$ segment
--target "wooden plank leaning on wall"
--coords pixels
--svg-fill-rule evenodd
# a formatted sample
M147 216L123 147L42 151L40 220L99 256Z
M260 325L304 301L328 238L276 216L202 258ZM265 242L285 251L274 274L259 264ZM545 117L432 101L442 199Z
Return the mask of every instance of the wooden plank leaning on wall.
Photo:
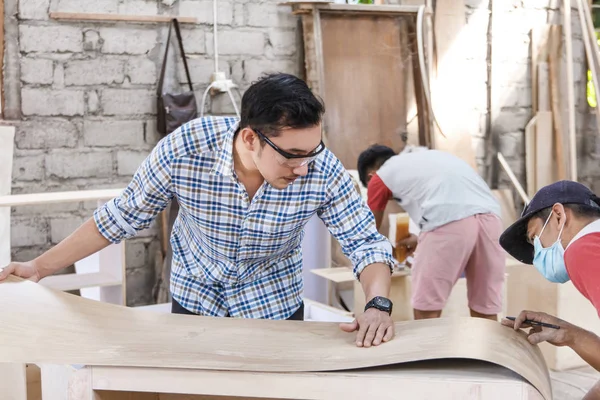
M464 41L467 35L461 34L466 27L466 8L464 0L438 0L434 11L435 25L436 73L431 82L434 113L441 127L442 133L436 128L433 143L434 148L450 152L469 163L473 168L477 168L474 151L471 138L479 127L479 119L473 109L475 105L465 100L476 96L470 96L470 91L474 89L468 76L468 70L465 66L466 53L470 47ZM460 92L461 101L457 101L457 96Z

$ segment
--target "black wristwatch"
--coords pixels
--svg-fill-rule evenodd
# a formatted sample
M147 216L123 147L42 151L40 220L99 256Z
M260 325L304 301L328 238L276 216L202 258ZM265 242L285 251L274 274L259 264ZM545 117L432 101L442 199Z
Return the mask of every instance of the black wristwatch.
M364 310L365 311L370 308L375 308L381 311L387 312L390 316L391 315L393 306L392 302L388 299L384 297L378 296L376 296L367 303Z

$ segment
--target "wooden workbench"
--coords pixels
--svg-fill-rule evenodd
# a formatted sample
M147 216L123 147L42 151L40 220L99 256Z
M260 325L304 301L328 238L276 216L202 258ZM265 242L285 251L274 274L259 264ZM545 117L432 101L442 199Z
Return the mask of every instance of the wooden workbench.
M419 362L389 367L337 372L309 373L264 373L157 368L138 368L90 366L80 367L53 365L42 365L42 380L43 400L173 400L324 399L363 400L367 397L380 400L404 398L415 400L443 399L484 400L508 399L515 400L542 400L543 396L528 382L520 376L505 368L485 362L461 360L443 360L432 362Z

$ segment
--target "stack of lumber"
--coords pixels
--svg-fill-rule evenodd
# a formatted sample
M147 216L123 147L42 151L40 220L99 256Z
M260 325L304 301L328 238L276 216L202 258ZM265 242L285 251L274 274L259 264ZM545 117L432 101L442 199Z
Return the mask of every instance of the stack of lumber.
M558 180L566 179L577 180L576 133L574 95L574 81L571 24L571 0L563 0L562 5L563 20L561 25L550 24L531 30L531 55L532 105L533 115L525 130L527 187L529 197L542 187ZM596 98L600 98L598 75L599 59L598 47L589 5L587 1L575 0L578 9L576 17L581 28L588 67L591 72ZM561 70L561 56L565 45L566 69ZM600 109L596 107L597 127L600 133Z
M562 25L547 25L540 28L533 29L531 33L531 42L532 112L533 116L525 129L526 168L527 193L531 198L540 188L557 180L568 179L568 164L569 152L564 150L569 148L568 135L564 135L563 122L565 118L563 114L565 96L560 97L560 61L562 49ZM567 68L567 75L572 73L572 68Z

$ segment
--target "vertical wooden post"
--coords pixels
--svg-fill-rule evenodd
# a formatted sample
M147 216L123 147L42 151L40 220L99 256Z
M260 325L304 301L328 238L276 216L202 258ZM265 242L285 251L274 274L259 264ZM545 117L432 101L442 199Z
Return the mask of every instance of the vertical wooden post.
M572 44L571 17L571 0L563 0L563 25L565 36L566 60L567 74L566 78L567 96L568 124L569 150L570 154L570 179L576 182L578 177L577 168L577 156L576 135L575 112L574 87L573 57Z
M0 0L0 117L4 118L5 93L4 86L4 52L5 48L4 43L4 0Z
M27 400L26 368L25 364L0 363L0 395L3 400Z
M3 143L0 147L0 164L2 167L0 174L0 196L11 195L13 157L15 128L10 126L0 127L0 143ZM0 207L0 268L6 266L11 260L11 236L10 207Z

